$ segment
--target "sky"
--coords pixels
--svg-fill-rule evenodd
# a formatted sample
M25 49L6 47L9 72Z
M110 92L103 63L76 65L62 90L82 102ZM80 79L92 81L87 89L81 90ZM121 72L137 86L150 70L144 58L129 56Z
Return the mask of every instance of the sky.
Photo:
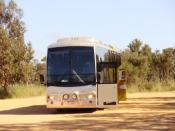
M22 20L24 21L26 29L25 38L26 42L31 41L33 47L35 51L35 58L39 60L46 55L48 45L56 41L57 39L65 37L71 37L84 36L93 37L107 44L113 45L121 50L128 48L128 44L134 39L137 38L141 40L144 44L148 44L153 50L161 50L165 48L171 47L175 47L175 0L15 0L18 5L23 11L23 16Z

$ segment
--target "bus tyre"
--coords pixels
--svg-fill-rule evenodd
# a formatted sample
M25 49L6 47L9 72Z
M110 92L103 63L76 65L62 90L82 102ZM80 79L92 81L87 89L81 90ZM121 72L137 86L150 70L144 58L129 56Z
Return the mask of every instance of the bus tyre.
M104 108L98 108L98 110L104 110Z
M63 109L56 109L57 113L59 113L63 112Z

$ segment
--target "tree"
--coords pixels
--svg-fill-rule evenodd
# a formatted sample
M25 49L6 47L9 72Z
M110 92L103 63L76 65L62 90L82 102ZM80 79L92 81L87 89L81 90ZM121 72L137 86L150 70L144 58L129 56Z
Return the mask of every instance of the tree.
M22 70L23 68L23 72L24 76L23 82L28 84L29 83L33 82L34 80L34 62L32 62L34 51L32 48L31 42L30 41L27 45L25 51L26 49L26 52L24 57L24 61L23 65L24 63Z
M7 92L7 88L9 84L18 83L27 83L32 82L34 74L33 56L34 52L32 48L32 46L30 42L26 44L24 40L24 36L25 30L24 24L21 19L22 17L22 11L13 0L12 0L6 5L4 1L0 0L0 25L1 31L0 35L1 43L0 41L1 46L1 50L0 54L1 60L0 72L1 80L0 86L3 87L6 92Z
M138 52L139 53L142 43L139 39L134 39L128 46L131 52Z
M166 79L171 78L174 74L173 75L174 71L174 58L173 54L174 50L173 48L167 48L165 49L164 49L162 54L163 64L162 68L163 70L163 75L164 79Z
M130 83L136 82L139 79L145 79L145 78L147 75L148 66L147 61L148 63L147 57L144 53L143 51L144 49L146 53L146 47L145 45L142 49L141 46L142 45L144 44L138 39L134 39L128 46L129 48L122 52L122 66L120 66L128 71L129 78L128 81Z
M45 57L44 57L40 60L44 63L46 63L47 59L46 55Z
M11 49L9 45L9 41L7 33L3 28L4 27L0 26L0 87L6 92L4 93L8 93L8 90L7 89L11 81L10 79L11 77L12 62L13 58L11 54Z
M142 47L141 52L144 56L152 57L151 56L152 53L151 49L148 44L146 44Z
M41 82L40 79L40 75L44 75L46 78L46 65L47 57L46 56L42 58L40 63L39 61L35 59L35 81L37 82Z
M160 81L167 80L165 79L170 79L174 78L175 72L175 64L174 49L172 48L167 48L162 50L164 51L161 53L158 51L156 51L156 52L152 54L152 61L151 65L152 71L154 75L154 77L157 76L159 77Z

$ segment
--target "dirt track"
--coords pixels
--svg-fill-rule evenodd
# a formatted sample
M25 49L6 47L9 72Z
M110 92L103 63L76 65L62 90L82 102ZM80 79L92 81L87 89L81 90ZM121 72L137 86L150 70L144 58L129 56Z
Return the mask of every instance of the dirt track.
M66 111L58 113L54 110L49 110L45 108L45 97L39 97L23 99L4 100L0 100L0 130L61 130L72 130L76 129L83 130L137 130L171 130L175 130L175 92L167 92L165 93L146 93L132 94L128 95L129 99L125 102L121 102L119 106L114 109L108 109L96 111L92 112L87 110L82 110Z

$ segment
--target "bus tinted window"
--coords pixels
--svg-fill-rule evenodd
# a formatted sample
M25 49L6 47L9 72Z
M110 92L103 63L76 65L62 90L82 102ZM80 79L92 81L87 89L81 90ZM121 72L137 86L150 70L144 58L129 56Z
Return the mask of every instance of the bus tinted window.
M98 74L97 75L97 82L101 84L108 84L117 83L117 67L121 64L121 60L120 55L115 52L102 47L97 47L96 50L97 69Z
M68 74L69 70L69 54L68 50L62 50L58 51L50 51L48 55L48 74L51 75L57 75Z
M79 74L91 74L95 72L94 63L94 55L93 50L89 50L82 48L81 50L79 49L72 50L71 55L71 66L72 72L75 71Z
M91 84L95 84L95 70L94 55L94 51L92 47L61 47L57 48L52 48L48 50L48 54L47 71L47 82L48 86L75 86Z
M97 80L99 84L112 84L117 82L117 77L116 68L105 67L101 69L98 73L98 78L97 79L99 80Z

